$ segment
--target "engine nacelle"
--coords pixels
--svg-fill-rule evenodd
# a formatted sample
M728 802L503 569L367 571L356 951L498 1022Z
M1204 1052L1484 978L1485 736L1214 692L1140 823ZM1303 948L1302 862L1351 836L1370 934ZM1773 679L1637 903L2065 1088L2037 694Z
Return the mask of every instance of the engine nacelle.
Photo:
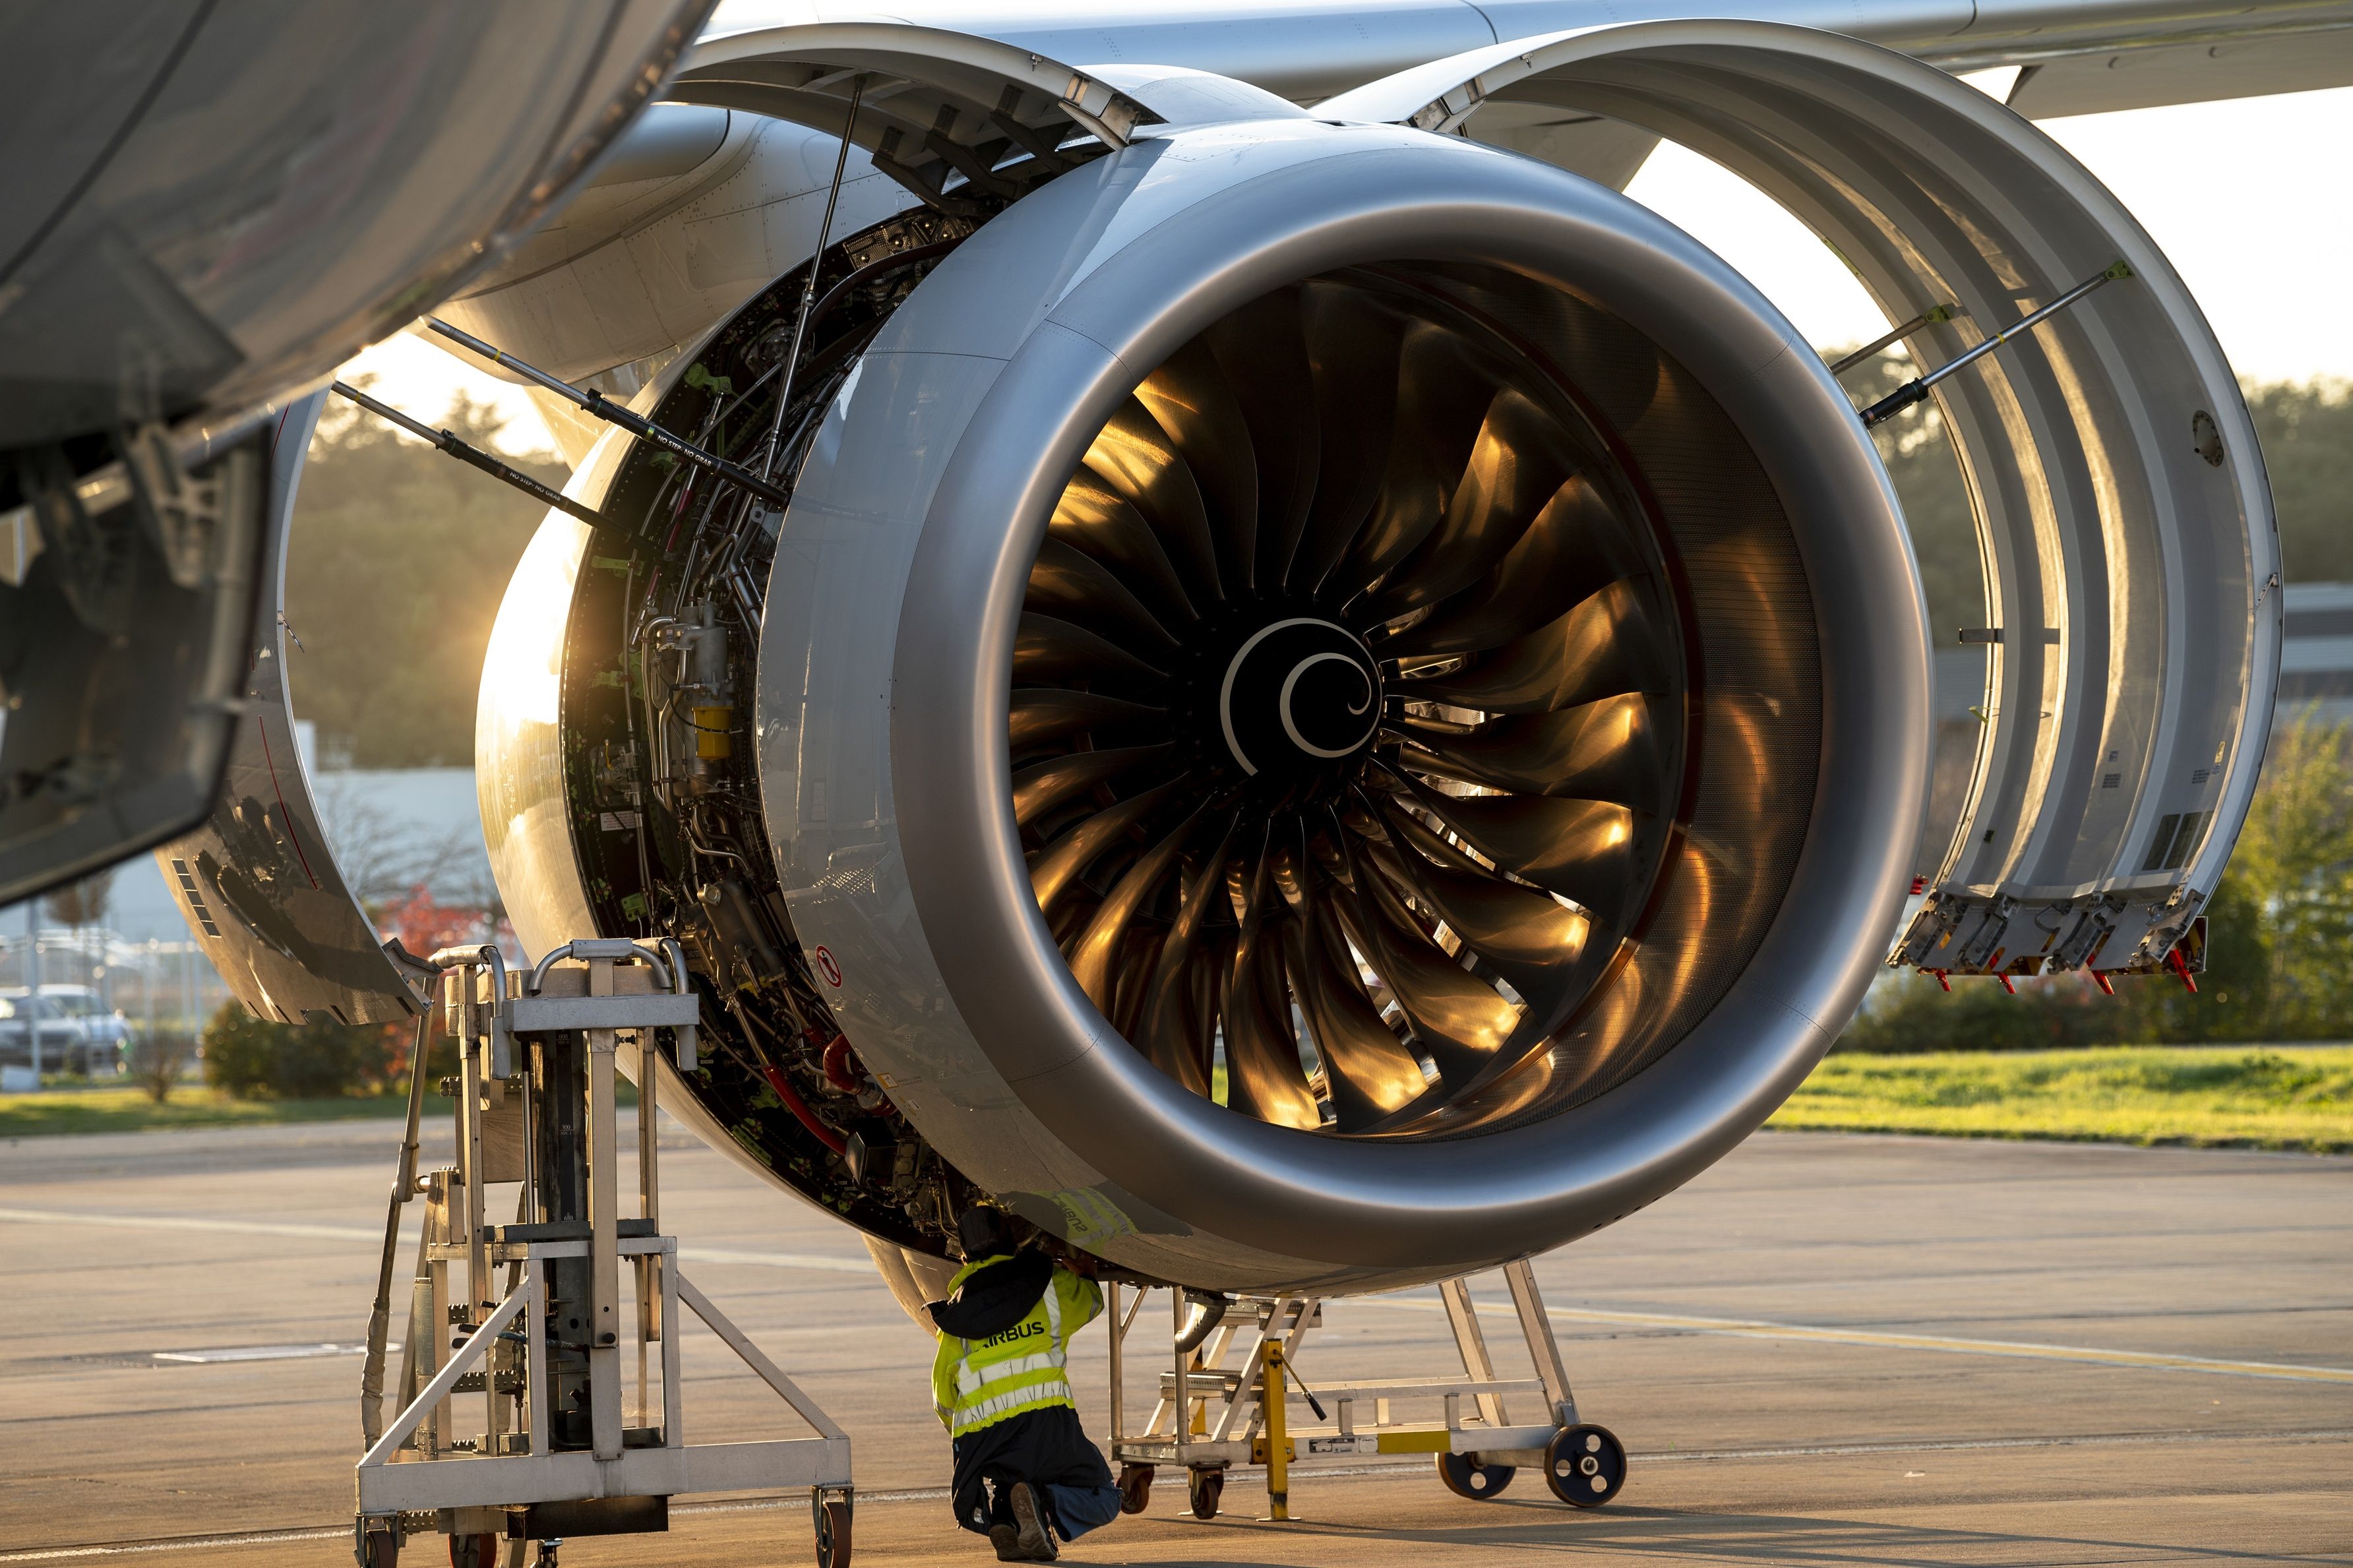
M1215 1289L1345 1291L1445 1277L1563 1243L1654 1201L1756 1130L1829 1047L1894 941L1927 783L1928 637L1896 500L1851 404L1815 353L1747 282L1678 229L1603 186L1449 134L1509 72L1440 66L1351 96L1324 119L1252 114L1241 90L1208 122L1161 124L1078 72L1025 98L1028 60L998 104L1024 132L922 174L882 141L875 160L932 199L820 255L807 354L776 396L806 273L791 272L680 357L638 403L668 426L793 480L781 517L637 447L608 439L573 480L612 526L551 517L508 595L484 682L480 767L493 865L527 947L587 931L678 936L707 994L704 1067L664 1095L717 1144L892 1246L934 1254L976 1194L1142 1277ZM2187 397L2248 455L2245 415L2164 261L2077 170L2039 213L1957 231L2004 252L1965 301L1979 322L2125 250L2147 293L2117 310L2141 334L2123 348L2093 314L2018 351L2028 371L1994 384L2024 434L1965 455L1980 491L2045 530L2108 527L2121 569L2145 558L2127 512L2150 495L2164 560L2239 563L2194 616L2243 626L2269 528L2260 486L2171 450L2139 402ZM1732 62L1751 72L1757 115L1911 93L1926 134L2065 160L2026 125L1923 66L1795 29L1675 24L1550 41L1513 56L1525 93L1591 92L1624 121L1678 134ZM2051 907L2159 940L2190 911L2226 816L2160 879L2041 889ZM839 79L842 28L820 48L740 42L687 87L740 110ZM2080 737L2045 736L2039 784L2000 806L2007 726L1980 762L2019 854L2067 832L2084 800L2050 782ZM2226 752L2269 710L2261 638L2243 632ZM2178 701L2144 725L2137 784L2187 742ZM1947 904L2020 907L1955 875ZM2123 826L2089 854L2137 858ZM2089 462L2110 489L2070 489Z
M1508 155L1402 130L1297 123L1176 133L1061 179L982 228L908 300L826 417L786 521L761 647L761 776L768 827L802 941L828 952L837 1016L896 1101L956 1167L1037 1222L1137 1269L1230 1285L1335 1288L1464 1269L1586 1233L1658 1196L1744 1137L1799 1081L1861 994L1894 921L1923 785L1928 664L1913 574L1886 479L1826 370L1753 289L1686 237L1615 194Z

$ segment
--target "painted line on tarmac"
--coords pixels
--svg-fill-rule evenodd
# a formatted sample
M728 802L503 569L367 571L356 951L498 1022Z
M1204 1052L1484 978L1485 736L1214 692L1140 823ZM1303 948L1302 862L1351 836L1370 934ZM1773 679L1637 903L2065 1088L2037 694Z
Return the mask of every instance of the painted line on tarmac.
M1848 1457L1977 1450L2116 1446L2164 1446L2271 1441L2314 1442L2353 1439L2353 1428L2233 1432L2125 1434L2069 1436L1974 1439L1737 1449L1634 1452L1629 1461L1641 1464L1718 1462L1792 1458ZM340 1526L200 1535L119 1543L100 1543L0 1552L0 1564L83 1560L167 1552L352 1539L352 1527ZM806 1507L806 1491L778 1496L700 1504L681 1504L671 1510L676 1515L722 1514ZM1356 1466L1294 1465L1294 1474L1315 1479L1358 1479L1426 1470L1419 1459ZM950 1497L949 1488L860 1490L857 1500L867 1504L944 1501ZM1230 1480L1262 1479L1262 1465L1230 1468Z
M237 1235L381 1243L384 1232L379 1228L98 1210L51 1210L0 1207L0 1222L151 1231ZM871 1258L682 1247L679 1255L683 1263L732 1264L864 1275L880 1280Z
M197 1215L146 1215L111 1211L38 1210L0 1206L0 1222L142 1230L251 1235L322 1239L381 1241L384 1232L355 1227L269 1221L221 1219Z
M2056 1361L2130 1368L2303 1382L2353 1384L2353 1368L2226 1360L2161 1352L2147 1352L2021 1342L1994 1341L1741 1320L1549 1307L1546 1311L1555 1321L1672 1330L1698 1334L1842 1344L1944 1353ZM1358 1304L1416 1311L1442 1311L1442 1302L1390 1297L1356 1298ZM1512 1307L1484 1301L1476 1305L1481 1315L1517 1321Z
M1659 1329L1708 1335L1843 1344L1930 1352L2029 1359L2287 1381L2353 1384L2353 1369L2235 1360L2034 1342L1984 1340L1746 1320L1552 1307L1546 1312L1555 1321ZM53 1210L0 1207L0 1222L378 1242L383 1231L353 1226L109 1211ZM871 1258L829 1255L682 1247L679 1256L683 1262L776 1268L874 1276ZM1440 1301L1390 1296L1354 1298L1363 1305L1413 1311L1442 1311ZM1513 1310L1500 1303L1482 1302L1477 1308L1485 1317L1512 1318Z

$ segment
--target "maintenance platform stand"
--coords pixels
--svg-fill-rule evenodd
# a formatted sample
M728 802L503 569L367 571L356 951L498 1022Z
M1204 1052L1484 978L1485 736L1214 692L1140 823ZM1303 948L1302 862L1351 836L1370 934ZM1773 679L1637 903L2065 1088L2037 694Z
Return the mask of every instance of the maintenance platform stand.
M810 1489L818 1568L849 1564L853 1498L849 1437L681 1274L675 1240L659 1226L656 1031L670 1030L680 1069L695 1067L698 1005L678 945L583 939L511 977L496 948L446 950L429 961L440 971L438 1012L458 1047L456 1166L419 1173L417 1165L430 1013L419 1025L401 1163L392 1199L361 1402L367 1451L356 1467L355 1554L361 1568L392 1568L406 1538L443 1533L457 1568L522 1568L534 1542L538 1564L554 1565L563 1538L666 1530L670 1497L722 1490ZM816 1431L815 1437L698 1445L685 1441L679 1332L682 1303ZM397 1391L402 1408L387 1426L382 1419L382 1382L402 1207L413 1199L424 1204ZM617 1057L634 1051L638 1097L635 1215L624 1218L616 1101ZM514 1223L492 1223L489 1190L503 1184L518 1188Z
M1439 1288L1464 1371L1460 1380L1307 1383L1295 1365L1309 1331L1322 1324L1324 1301L1305 1296L1222 1300L1172 1289L1174 1365L1160 1374L1158 1397L1140 1432L1127 1431L1123 1368L1125 1344L1152 1291L1106 1285L1110 1328L1111 1448L1126 1513L1144 1511L1156 1466L1185 1468L1191 1512L1204 1521L1218 1515L1227 1469L1246 1463L1265 1464L1270 1520L1289 1521L1289 1474L1294 1464L1343 1462L1377 1455L1432 1453L1441 1483L1460 1497L1481 1500L1499 1496L1522 1467L1536 1467L1556 1499L1577 1508L1599 1508L1618 1495L1628 1473L1626 1450L1607 1428L1580 1421L1557 1342L1527 1261L1501 1269L1535 1375L1525 1379L1497 1379L1466 1276L1445 1279ZM1324 1426L1293 1430L1287 1420L1289 1384ZM1514 1425L1505 1401L1539 1401L1542 1418Z

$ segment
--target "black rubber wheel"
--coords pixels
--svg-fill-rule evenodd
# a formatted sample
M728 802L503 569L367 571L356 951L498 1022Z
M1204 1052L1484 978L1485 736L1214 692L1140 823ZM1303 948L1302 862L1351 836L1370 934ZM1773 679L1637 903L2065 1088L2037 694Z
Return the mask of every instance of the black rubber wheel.
M1147 1464L1128 1463L1123 1466L1116 1483L1121 1495L1121 1512L1131 1515L1142 1514L1146 1510L1155 1468Z
M396 1568L399 1552L399 1537L396 1529L386 1527L367 1530L361 1535L356 1558L361 1568Z
M470 1534L453 1535L449 1538L448 1552L452 1568L499 1568L502 1538L497 1534L484 1532Z
M1514 1466L1480 1465L1469 1454L1440 1453L1435 1456L1438 1473L1444 1486L1456 1496L1473 1500L1486 1500L1500 1495L1509 1485L1517 1471Z
M817 1568L849 1568L852 1553L852 1503L847 1499L826 1500L818 1507L815 1547Z
M1198 1520L1211 1521L1218 1515L1225 1472L1220 1468L1188 1470L1187 1489L1190 1511Z
M1546 1477L1548 1487L1560 1500L1579 1508L1597 1508L1610 1501L1623 1487L1629 1464L1622 1444L1606 1428L1589 1424L1572 1426L1556 1433L1546 1448Z

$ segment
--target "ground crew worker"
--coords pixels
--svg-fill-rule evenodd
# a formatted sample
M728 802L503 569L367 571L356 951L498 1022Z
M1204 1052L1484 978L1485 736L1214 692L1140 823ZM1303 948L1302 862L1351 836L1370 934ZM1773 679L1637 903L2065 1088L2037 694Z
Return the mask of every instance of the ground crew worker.
M1122 1502L1104 1459L1080 1425L1067 1370L1068 1339L1103 1310L1100 1288L1039 1252L1018 1248L1007 1238L996 1212L976 1207L959 1218L959 1239L966 1262L952 1279L949 1299L927 1306L940 1333L933 1379L936 1414L951 1434L954 1460L951 1500L960 1526L989 1536L1000 1562L1050 1562L1060 1554L1055 1537L1068 1542L1115 1517Z

